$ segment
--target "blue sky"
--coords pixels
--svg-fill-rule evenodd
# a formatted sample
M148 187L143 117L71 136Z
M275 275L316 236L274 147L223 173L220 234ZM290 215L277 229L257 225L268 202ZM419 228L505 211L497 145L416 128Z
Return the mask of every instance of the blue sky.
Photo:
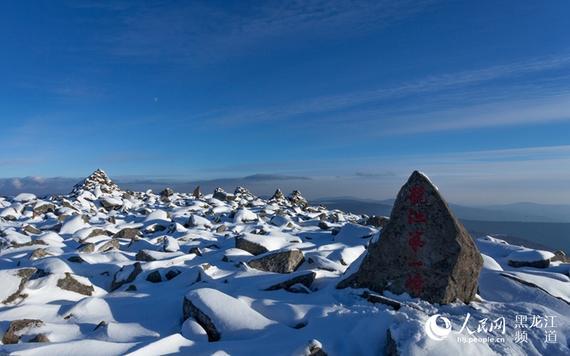
M0 70L2 81L0 88L0 177L52 176L81 177L100 167L119 178L208 179L263 173L311 177L322 189L310 194L389 197L413 168L425 171L456 201L477 203L523 201L570 202L570 5L569 1L294 1L290 2L204 1L68 1L0 2Z

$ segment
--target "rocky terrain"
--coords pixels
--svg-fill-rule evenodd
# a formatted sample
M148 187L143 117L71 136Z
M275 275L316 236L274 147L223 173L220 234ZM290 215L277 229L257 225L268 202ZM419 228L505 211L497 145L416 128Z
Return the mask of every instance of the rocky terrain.
M100 169L75 186L69 195L38 198L33 193L0 198L0 354L59 354L104 355L127 354L150 355L176 353L199 355L368 355L391 354L410 355L505 354L514 355L541 354L558 355L569 354L570 316L570 266L562 255L521 247L488 236L474 240L482 259L472 259L482 266L474 298L467 304L457 301L447 304L432 303L406 293L376 292L361 288L336 288L343 279L358 270L371 244L378 244L389 218L350 214L320 206L311 206L297 190L288 196L277 190L269 200L260 199L241 186L232 191L180 193L167 189L159 193L123 191ZM434 314L449 319L452 333L428 338L427 325ZM463 342L461 338L498 338L503 340ZM467 234L461 241L470 241Z

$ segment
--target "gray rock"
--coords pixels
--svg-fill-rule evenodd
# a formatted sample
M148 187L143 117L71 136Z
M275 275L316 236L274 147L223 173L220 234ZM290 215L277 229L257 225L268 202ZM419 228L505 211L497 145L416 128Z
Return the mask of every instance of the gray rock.
M37 248L39 249L34 250L30 257L31 260L36 260L44 257L49 255L46 250L47 249L41 248Z
M39 334L30 339L31 344L32 343L43 343L50 342L50 341L47 335L45 334Z
M57 285L59 288L77 293L88 296L91 296L94 291L94 287L91 285L85 285L76 280L70 273L65 273L65 278L58 280Z
M101 204L105 209L109 211L113 210L117 210L121 208L123 206L123 202L122 201L112 197L103 197L99 199L99 200Z
M300 191L296 190L294 190L288 198L292 205L301 207L302 208L306 208L308 205L308 201L301 195Z
M74 263L83 263L85 262L80 256L74 255L76 256L70 256L67 260Z
M249 252L254 255L259 255L265 253L270 251L265 247L261 245L244 238L241 236L239 236L235 238L236 246L236 248Z
M55 204L47 203L45 204L38 205L33 208L33 212L34 216L40 216L47 213L52 212L52 213L55 212L56 208Z
M358 271L339 283L336 288L354 287L359 288L366 288L379 293L388 290L396 294L406 293L433 303L447 304L458 299L467 303L475 298L479 274L483 264L482 258L471 237L460 222L456 219L436 188L424 175L416 171L411 176L399 193L391 214L390 220L378 241L370 245Z
M113 235L113 238L119 238L135 240L139 239L142 234L138 228L124 228L119 231Z
M277 202L282 201L286 201L285 196L280 189L277 189L273 195L270 199L271 201L275 201Z
M37 270L36 268L24 268L17 271L16 274L20 279L20 282L17 291L12 294L2 301L3 304L8 304L13 302L20 298L25 298L27 295L22 294L25 284Z
M221 335L212 321L208 316L192 303L192 301L184 297L183 306L183 319L185 320L191 317L206 331L208 337L208 341L212 342L219 341L221 337Z
M250 267L260 270L277 273L290 273L295 271L304 261L304 256L302 251L296 249L271 253L255 259L251 260L247 263Z
M324 350L322 345L319 341L314 339L315 340L311 340L308 346L306 354L308 356L327 356L327 354Z
M392 336L390 329L387 329L386 345L385 346L384 355L389 356L399 356L400 354L396 342Z
M139 261L151 262L157 260L147 252L149 250L145 250L143 249L138 252L135 257L136 260Z
M147 275L146 280L152 283L158 283L162 282L162 278L160 272L158 271L153 271Z
M288 279L284 281L273 285L265 289L267 291L283 289L288 290L293 286L297 284L303 284L306 288L310 288L316 276L315 272L309 271L311 272L301 274L292 278Z
M235 196L226 192L221 188L216 188L213 194L213 198L222 201L233 201L235 198Z
M137 262L132 265L124 266L115 274L113 280L111 284L111 292L119 288L123 285L133 282L136 278L142 271L142 267L140 263L141 262ZM124 279L119 279L119 276L122 276L126 269L130 270L129 275Z
M26 224L22 229L23 232L27 234L39 234L42 232L41 230L37 228L32 225Z
M200 248L198 247L192 247L189 251L189 253L194 254L197 256L202 256L203 254Z
M554 252L555 256L550 260L553 262L559 261L565 263L570 263L570 259L566 254L565 252L561 250L558 250Z
M180 270L170 270L165 274L165 277L167 280L171 280L176 277L183 272L179 271Z
M524 261L508 260L508 265L514 267L518 268L523 267L544 268L548 268L550 265L550 260L546 259L547 260L528 261Z
M194 190L192 194L195 199L200 199L202 196L202 194L200 190L200 186L197 186Z
M377 216L373 215L366 220L366 225L375 226L373 227L380 228L385 228L388 223L390 219L388 217L382 216Z
M44 325L43 321L35 319L21 319L19 320L15 320L10 322L9 326L2 339L2 343L6 345L11 344L17 344L21 337L21 331L27 329L31 329L40 327Z
M106 242L101 246L98 248L98 252L107 252L113 250L118 250L120 247L119 241L117 239L113 238L112 239Z
M169 200L168 198L175 194L173 189L172 191L172 189L168 187L166 188L160 192L160 194L161 200L166 201L164 200Z
M96 247L94 243L84 243L77 248L77 252L82 253L92 253L95 251L95 247Z

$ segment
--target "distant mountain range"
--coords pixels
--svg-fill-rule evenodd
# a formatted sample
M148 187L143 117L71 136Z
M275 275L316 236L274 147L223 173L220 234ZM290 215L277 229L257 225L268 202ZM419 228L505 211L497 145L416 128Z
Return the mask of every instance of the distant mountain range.
M516 204L497 205L478 207L470 207L454 204L449 204L452 210L473 236L491 234L512 243L532 248L551 250L563 250L570 254L570 205L551 205L531 203L514 203ZM312 204L322 204L331 209L337 209L359 214L390 216L391 211L394 200L371 200L346 197L328 198L311 201Z
M451 203L450 207L458 218L469 220L489 221L502 222L506 221L515 222L529 222L570 223L570 205L555 205L532 203L517 203L501 205L475 206L471 207ZM389 216L395 199L381 200L372 200L347 197L334 197L314 200L312 203L322 204L334 209L338 209L352 212L357 214L380 215L384 215Z

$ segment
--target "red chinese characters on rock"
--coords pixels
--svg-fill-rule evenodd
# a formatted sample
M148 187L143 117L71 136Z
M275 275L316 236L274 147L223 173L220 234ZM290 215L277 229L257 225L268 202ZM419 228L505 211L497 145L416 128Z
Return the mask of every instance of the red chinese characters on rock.
M416 229L408 234L408 245L414 254L415 256L421 248L422 249L426 242L422 238L423 232L419 227L423 224L427 223L427 215L423 212L419 211L419 206L425 203L425 187L419 186L414 186L410 189L409 200L410 204L416 207L408 209L408 224L416 226ZM408 275L404 286L414 295L418 295L423 291L424 281L421 275L418 272ZM416 268L423 267L423 263L415 258L407 263L409 267Z
M425 188L421 186L415 186L411 188L410 193L410 197L409 197L411 205L417 205L425 202L425 198L424 194L425 192Z
M410 233L409 234L408 244L415 254L416 253L417 253L419 249L423 247L425 243L422 239L423 232L419 230Z
M406 281L406 288L412 292L413 294L418 295L422 292L424 282L421 276L417 272L416 274L410 275Z
M426 223L427 222L427 218L425 214L414 209L409 209L408 212L408 224Z

